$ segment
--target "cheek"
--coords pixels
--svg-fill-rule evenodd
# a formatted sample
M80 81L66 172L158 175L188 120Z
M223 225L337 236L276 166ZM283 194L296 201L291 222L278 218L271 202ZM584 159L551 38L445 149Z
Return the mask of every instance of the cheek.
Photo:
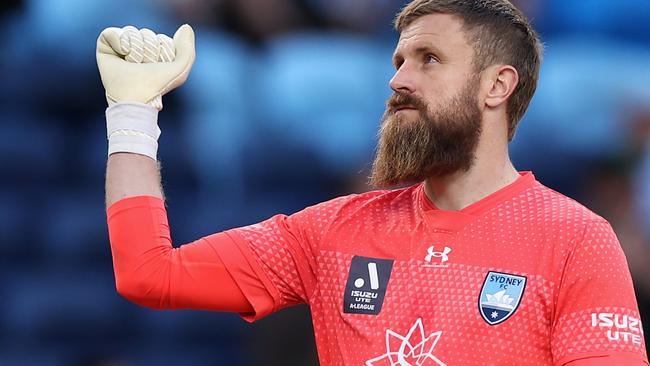
M434 87L427 90L423 96L423 99L427 105L430 112L436 112L444 108L447 103L453 98L454 94L452 88L445 85L441 85L440 87Z
M422 86L422 96L432 108L454 96L462 88L463 84L461 80L453 74L440 72L427 76Z
M428 104L430 109L435 111L446 106L463 91L468 87L468 75L458 72L439 72L434 76L430 76L424 85L423 92L423 98ZM475 85L476 90L472 90L472 92L478 92L479 85Z

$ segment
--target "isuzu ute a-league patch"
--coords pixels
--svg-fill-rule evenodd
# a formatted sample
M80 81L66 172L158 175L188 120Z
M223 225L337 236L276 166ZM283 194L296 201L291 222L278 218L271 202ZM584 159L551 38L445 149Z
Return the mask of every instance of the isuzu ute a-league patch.
M393 264L393 260L385 259L380 259L358 256L354 256L351 263L344 295L344 313L376 315L381 311Z

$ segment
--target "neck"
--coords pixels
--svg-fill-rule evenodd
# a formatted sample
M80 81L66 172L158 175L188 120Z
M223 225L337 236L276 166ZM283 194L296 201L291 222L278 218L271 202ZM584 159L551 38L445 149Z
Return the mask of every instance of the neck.
M425 180L425 193L438 209L453 211L460 210L512 183L519 178L519 174L512 164L508 155L507 142L500 139L492 139L487 136L482 136L476 151L476 157L473 165L468 171L455 173L444 177L430 177Z

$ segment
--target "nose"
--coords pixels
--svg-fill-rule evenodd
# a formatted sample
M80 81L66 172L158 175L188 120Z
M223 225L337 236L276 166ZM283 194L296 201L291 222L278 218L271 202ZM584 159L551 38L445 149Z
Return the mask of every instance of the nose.
M399 92L411 94L415 92L415 82L413 74L408 69L404 63L395 73L389 83L391 89L395 92Z

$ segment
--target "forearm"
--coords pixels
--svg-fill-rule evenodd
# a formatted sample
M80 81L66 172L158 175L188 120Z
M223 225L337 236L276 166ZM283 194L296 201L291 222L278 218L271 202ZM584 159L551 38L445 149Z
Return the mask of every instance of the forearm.
M137 195L148 195L162 198L159 170L156 159L160 130L157 124L157 116L162 107L162 96L185 82L195 59L194 32L190 26L182 25L174 35L173 39L165 35L156 34L150 30L132 27L116 28L110 27L104 30L97 39L96 58L109 107L106 112L109 153L106 181L106 202L108 206L125 197Z
M118 200L128 197L145 195L163 198L161 183L160 171L158 162L149 157L142 155L130 153L113 153L108 158L106 173L106 205L109 207Z

